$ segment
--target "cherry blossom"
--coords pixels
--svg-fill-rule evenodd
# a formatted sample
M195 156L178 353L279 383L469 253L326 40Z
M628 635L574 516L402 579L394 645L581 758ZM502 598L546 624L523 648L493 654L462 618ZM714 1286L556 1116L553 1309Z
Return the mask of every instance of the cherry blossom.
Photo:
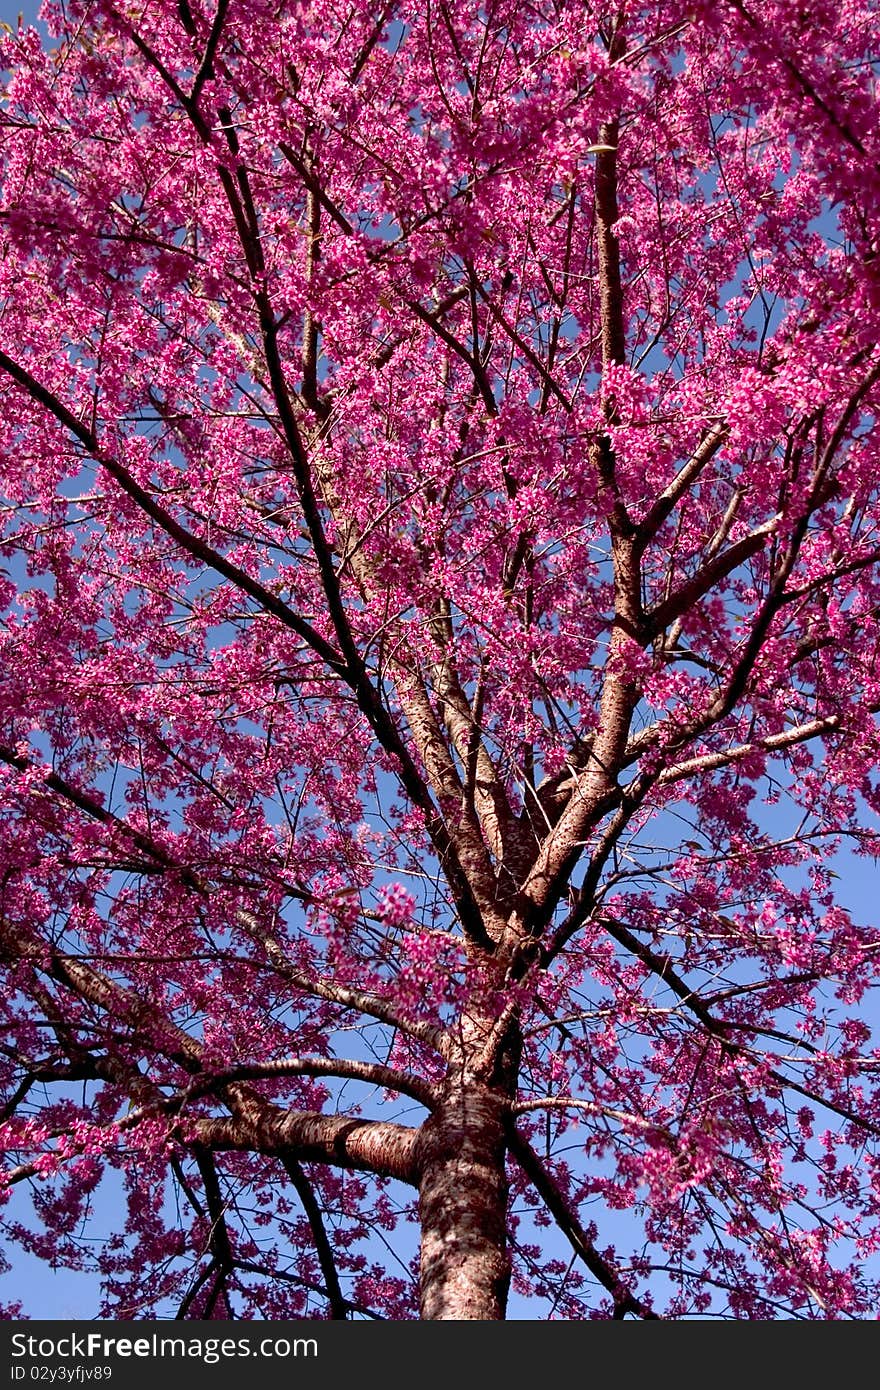
M38 30L3 28L0 142L0 936L6 1040L0 1048L3 1231L8 1247L101 1278L100 1317L391 1318L871 1318L880 1296L880 1053L874 1035L880 928L840 874L880 855L880 453L880 135L875 0L592 3L289 4L280 0L46 0ZM101 1243L84 1234L101 1193L119 1209L117 1229Z

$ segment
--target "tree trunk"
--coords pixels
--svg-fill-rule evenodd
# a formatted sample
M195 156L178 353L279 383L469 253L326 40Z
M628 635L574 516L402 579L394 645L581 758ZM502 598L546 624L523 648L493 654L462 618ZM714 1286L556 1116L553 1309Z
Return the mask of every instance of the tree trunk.
M506 1243L507 1184L501 1096L484 1085L458 1081L422 1128L418 1143L421 1237L421 1317L425 1320L504 1320L511 1269Z

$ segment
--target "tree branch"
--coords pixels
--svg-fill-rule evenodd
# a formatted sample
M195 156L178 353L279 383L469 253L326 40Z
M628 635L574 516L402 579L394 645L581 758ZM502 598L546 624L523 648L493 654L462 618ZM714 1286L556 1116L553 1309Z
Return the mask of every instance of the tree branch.
M601 1285L611 1294L614 1305L614 1316L622 1318L628 1313L646 1320L659 1320L659 1315L654 1312L625 1286L621 1274L614 1265L599 1254L576 1215L572 1212L558 1185L527 1140L522 1137L511 1122L507 1130L510 1150L525 1175L533 1185L577 1256Z

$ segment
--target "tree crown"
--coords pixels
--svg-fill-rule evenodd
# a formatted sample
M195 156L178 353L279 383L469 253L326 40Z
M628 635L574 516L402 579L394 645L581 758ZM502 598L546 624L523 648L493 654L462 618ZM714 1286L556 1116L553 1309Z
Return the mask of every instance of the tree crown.
M4 501L0 713L0 933L9 1041L0 1056L12 1239L49 1259L100 1270L111 1315L413 1317L503 1317L508 1282L551 1316L866 1317L877 1296L865 1262L877 1242L879 1109L870 1011L880 934L844 907L830 863L841 846L876 857L880 614L877 431L880 323L876 3L590 3L295 6L278 0L46 4L54 47L26 27L1 38L6 87L0 122L0 469ZM80 1237L95 1188L115 1170L127 1186L126 1226L95 1253ZM36 1225L21 1218L22 1181L32 1183ZM406 1231L421 1228L421 1263L410 1264ZM478 1231L455 1271L447 1249ZM382 1263L398 1231L405 1255Z

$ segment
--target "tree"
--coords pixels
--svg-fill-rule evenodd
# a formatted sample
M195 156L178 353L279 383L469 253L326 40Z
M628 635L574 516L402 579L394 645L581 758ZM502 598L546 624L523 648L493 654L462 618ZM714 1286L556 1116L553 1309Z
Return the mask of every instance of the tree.
M841 901L834 856L880 854L880 548L877 6L874 0L625 2L618 10L579 0L294 5L284 0L58 0L45 6L55 47L24 26L3 36L0 383L3 484L2 777L3 1139L11 1242L56 1263L102 1272L105 1316L503 1319L510 1280L538 1317L869 1317L879 1294L870 1263L880 1240L880 1115L871 1027L880 933ZM124 1226L98 1246L83 1237L103 1183L126 1192Z

